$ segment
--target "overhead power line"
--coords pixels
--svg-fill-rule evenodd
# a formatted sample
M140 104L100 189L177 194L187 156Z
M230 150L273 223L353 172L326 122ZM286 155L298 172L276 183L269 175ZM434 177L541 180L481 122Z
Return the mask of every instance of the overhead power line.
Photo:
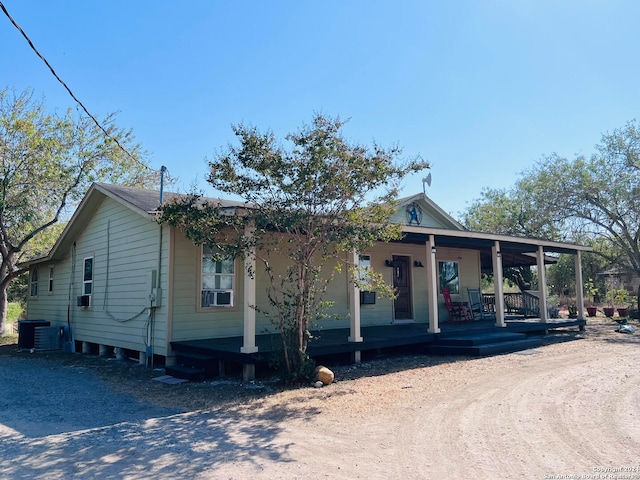
M151 169L150 167L136 158L124 148L116 138L109 134L106 130L98 121L87 109L82 102L78 99L67 85L58 75L43 55L40 53L31 40L10 14L1 0L0 1L0 7L6 16L27 41L30 47L36 54L46 65L57 80L66 89L68 93L104 134L108 138L114 141L121 150L133 160L145 168Z

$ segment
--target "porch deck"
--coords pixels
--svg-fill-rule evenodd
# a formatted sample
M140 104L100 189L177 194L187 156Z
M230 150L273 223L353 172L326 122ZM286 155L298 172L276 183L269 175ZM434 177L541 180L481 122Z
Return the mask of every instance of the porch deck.
M576 326L582 328L586 324L585 320L569 319L551 319L544 323L535 318L510 317L506 322L506 328L495 327L495 320L485 320L461 323L440 323L441 333L437 334L427 333L428 323L415 323L396 325L362 327L361 331L363 342L348 342L349 328L313 331L314 339L309 343L308 352L312 358L324 356L406 346L427 346L447 337L465 335L476 336L483 333L510 332L532 334L545 332L549 330ZM209 355L223 361L251 364L268 362L270 356L281 344L280 336L276 334L265 334L255 336L258 352L249 354L241 353L242 337L214 338L172 342L172 347L176 353L185 352Z

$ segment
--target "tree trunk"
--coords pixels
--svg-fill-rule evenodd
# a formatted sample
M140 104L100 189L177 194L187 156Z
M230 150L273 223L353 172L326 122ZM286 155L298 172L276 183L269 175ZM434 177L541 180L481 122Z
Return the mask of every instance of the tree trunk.
M8 309L7 290L7 283L3 282L0 285L0 338L6 334L7 314Z

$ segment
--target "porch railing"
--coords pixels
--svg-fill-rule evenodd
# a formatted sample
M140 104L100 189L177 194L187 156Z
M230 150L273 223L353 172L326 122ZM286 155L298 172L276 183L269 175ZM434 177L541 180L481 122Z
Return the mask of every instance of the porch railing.
M520 315L526 317L540 317L540 303L537 291L525 291L521 293L504 293L505 314ZM487 294L483 293L482 296L485 307L485 311L491 312L495 312L495 294Z

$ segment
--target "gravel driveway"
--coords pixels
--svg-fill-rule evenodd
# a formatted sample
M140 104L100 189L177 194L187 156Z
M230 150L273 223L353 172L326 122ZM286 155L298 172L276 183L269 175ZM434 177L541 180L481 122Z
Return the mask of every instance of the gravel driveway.
M640 478L640 336L615 333L613 323L590 323L585 334L572 333L548 338L548 345L529 351L479 359L437 358L419 355L393 357L335 368L337 382L322 389L309 388L280 392L264 388L252 397L202 408L168 406L161 392L183 392L191 401L215 395L217 384L163 386L152 397L135 393L151 382L149 378L132 389L116 388L80 362L72 365L27 355L0 356L0 479L32 478L53 479L85 478L152 479L176 478L223 479L304 479L559 478Z

